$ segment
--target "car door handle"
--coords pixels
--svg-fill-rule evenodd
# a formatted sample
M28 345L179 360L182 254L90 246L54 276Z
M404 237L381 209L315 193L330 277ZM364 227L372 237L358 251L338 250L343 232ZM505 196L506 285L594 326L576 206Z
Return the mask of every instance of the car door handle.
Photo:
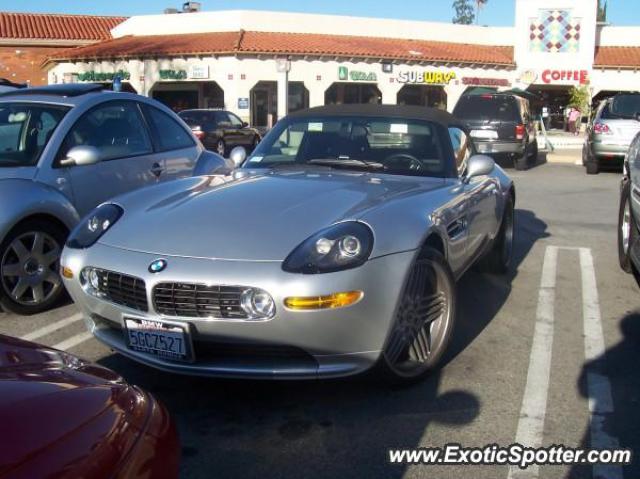
M451 222L447 227L447 233L450 239L454 240L460 237L467 232L467 222L466 217L461 217Z
M154 163L151 168L150 170L153 175L157 177L159 177L165 169L158 163Z

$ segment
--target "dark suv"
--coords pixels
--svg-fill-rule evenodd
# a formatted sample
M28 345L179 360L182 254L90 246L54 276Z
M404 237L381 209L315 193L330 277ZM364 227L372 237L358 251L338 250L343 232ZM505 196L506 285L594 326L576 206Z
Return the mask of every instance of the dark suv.
M538 152L535 123L531 114L528 100L517 95L505 93L484 93L482 94L468 94L461 97L454 109L453 114L465 123L469 130L475 146L478 153L494 156L506 156L514 161L514 165L517 170L525 170L531 159L534 163L537 158Z
M182 110L179 115L192 130L196 137L200 139L206 149L217 152L220 156L226 156L235 146L241 146L250 152L256 147L261 138L258 131L250 127L237 116L230 112L222 110L200 109Z

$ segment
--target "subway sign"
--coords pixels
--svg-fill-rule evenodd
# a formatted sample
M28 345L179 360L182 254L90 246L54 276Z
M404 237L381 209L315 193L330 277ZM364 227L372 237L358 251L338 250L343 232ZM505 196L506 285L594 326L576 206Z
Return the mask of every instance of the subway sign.
M423 84L448 85L453 80L457 78L455 72L450 70L434 70L430 71L400 71L396 80L400 83Z

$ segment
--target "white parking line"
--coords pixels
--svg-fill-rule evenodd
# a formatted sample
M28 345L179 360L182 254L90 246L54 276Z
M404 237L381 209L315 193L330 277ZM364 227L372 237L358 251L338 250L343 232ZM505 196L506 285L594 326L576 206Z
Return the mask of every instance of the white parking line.
M52 333L60 329L76 322L82 319L82 315L78 313L63 319L41 328L34 331L21 337L21 339L29 341L34 341L34 340Z
M610 381L604 373L604 363L605 345L601 320L601 313L594 266L591 251L585 248L580 248L580 260L582 283L582 291L585 359L589 364L587 372L587 388L591 418L590 428L591 448L601 449L606 448L619 448L619 441L605 430L604 423L614 412ZM593 478L623 479L623 467L607 465L593 465ZM599 362L593 363L594 359Z
M526 385L516 435L516 442L531 447L540 447L542 443L548 392L554 328L554 310L558 248L554 246L548 246L545 251L536 316L536 320ZM532 466L523 470L515 466L511 466L508 475L509 479L529 479L538 478L539 466Z
M67 339L52 346L52 348L62 350L67 350L72 348L93 337L92 333L86 332L80 333Z

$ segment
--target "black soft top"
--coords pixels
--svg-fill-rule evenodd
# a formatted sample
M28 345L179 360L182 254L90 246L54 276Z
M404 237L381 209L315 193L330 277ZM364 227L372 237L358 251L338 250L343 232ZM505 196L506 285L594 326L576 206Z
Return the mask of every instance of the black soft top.
M433 108L419 106L399 105L361 104L344 104L340 105L331 105L321 106L299 111L287 115L292 118L298 118L328 116L346 116L385 117L402 119L423 120L430 121L441 124L446 127L451 126L460 126L461 122L456 117L445 111Z

